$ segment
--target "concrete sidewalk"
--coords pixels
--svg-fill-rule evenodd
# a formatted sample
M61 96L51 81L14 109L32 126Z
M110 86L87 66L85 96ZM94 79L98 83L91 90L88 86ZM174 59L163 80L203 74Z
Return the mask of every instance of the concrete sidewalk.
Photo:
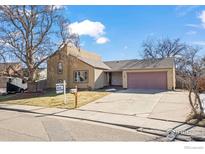
M60 117L63 118L70 118L83 120L92 121L96 122L109 124L114 125L136 129L140 130L145 129L149 134L149 130L151 133L160 132L165 136L166 135L168 130L172 132L185 134L185 138L187 135L189 136L201 137L205 138L205 128L186 124L179 122L160 120L156 119L152 119L144 117L140 117L132 115L127 115L111 113L106 113L98 111L92 111L80 109L71 110L55 108L45 108L32 106L16 105L0 104L0 109L5 110L13 110L21 112L33 113L38 114L39 117L50 116L58 118Z

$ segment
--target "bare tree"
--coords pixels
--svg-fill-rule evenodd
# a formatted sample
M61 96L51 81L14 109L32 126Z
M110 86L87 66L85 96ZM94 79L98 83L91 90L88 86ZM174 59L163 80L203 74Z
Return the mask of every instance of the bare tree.
M203 59L197 56L199 49L200 48L188 47L187 54L180 58L180 70L181 70L179 75L181 80L185 83L187 90L188 88L189 93L188 98L189 96L189 102L192 110L189 118L187 119L189 120L193 119L202 120L204 117L205 119L205 115L203 107L202 102L199 95L200 85L200 81L203 70L205 65Z
M200 48L194 47L192 47L184 43L180 43L180 39L175 39L173 40L169 39L155 40L149 39L144 42L142 46L143 48L142 54L143 58L148 59L155 59L160 58L175 57L176 68L177 74L177 80L184 85L186 89L188 89L189 94L188 94L190 106L191 106L191 111L190 116L188 120L194 119L201 120L205 117L204 108L203 110L202 102L199 95L200 87L201 80L201 76L204 70L205 60L205 58L201 58L196 54L199 52Z
M6 52L3 50L3 46L5 45L4 41L0 40L0 61L1 63L5 63L6 60L5 59Z
M180 55L186 50L186 46L185 44L180 42L180 39L174 39L172 40L168 38L167 39L155 40L151 39L147 39L147 40L143 42L142 46L143 50L142 53L142 57L145 59L154 59L159 58L174 57Z
M38 67L44 63L45 63L49 56L58 49L62 48L65 43L70 42L78 46L79 40L78 36L69 33L68 28L69 23L67 19L63 17L62 11L53 6L35 6L0 6L0 43L1 51L8 54L4 55L4 59L15 58L19 60L26 67L28 71L28 81L32 83L36 80Z

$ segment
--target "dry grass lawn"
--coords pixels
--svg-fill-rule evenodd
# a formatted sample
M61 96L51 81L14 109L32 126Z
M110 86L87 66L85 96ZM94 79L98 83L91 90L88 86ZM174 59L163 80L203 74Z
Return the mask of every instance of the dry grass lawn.
M67 104L64 104L64 95L62 94L57 95L53 90L52 92L48 92L44 94L31 94L16 94L4 96L0 96L0 103L24 105L38 106L45 107L50 107L65 108L69 109L74 108L75 95L68 93L66 95L67 100ZM105 96L109 94L109 92L93 91L82 91L78 92L78 103L77 107L80 107L89 103Z

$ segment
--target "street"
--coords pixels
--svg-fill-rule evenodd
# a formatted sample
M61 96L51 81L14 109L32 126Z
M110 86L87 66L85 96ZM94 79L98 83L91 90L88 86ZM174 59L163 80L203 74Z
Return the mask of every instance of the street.
M40 106L21 105L1 103L0 106L0 141L178 141L205 140L205 128L202 126L197 126L190 124L184 123L189 112L189 105L186 92L180 91L171 91L163 92L153 91L147 92L132 90L123 90L109 95L76 109L51 108Z
M159 137L152 135L140 133L133 130L115 126L108 125L106 124L102 124L80 120L75 120L67 118L55 117L51 115L35 114L31 113L27 113L16 111L0 109L0 141L153 141L158 139Z

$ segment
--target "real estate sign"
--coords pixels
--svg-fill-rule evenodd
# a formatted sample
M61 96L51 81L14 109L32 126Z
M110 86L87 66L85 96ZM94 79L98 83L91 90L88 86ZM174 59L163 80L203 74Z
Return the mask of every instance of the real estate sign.
M64 79L63 83L57 83L56 86L56 93L59 94L64 93L64 104L68 103L67 102L66 95L66 82Z
M57 94L64 93L64 83L57 83L56 86L56 92Z

